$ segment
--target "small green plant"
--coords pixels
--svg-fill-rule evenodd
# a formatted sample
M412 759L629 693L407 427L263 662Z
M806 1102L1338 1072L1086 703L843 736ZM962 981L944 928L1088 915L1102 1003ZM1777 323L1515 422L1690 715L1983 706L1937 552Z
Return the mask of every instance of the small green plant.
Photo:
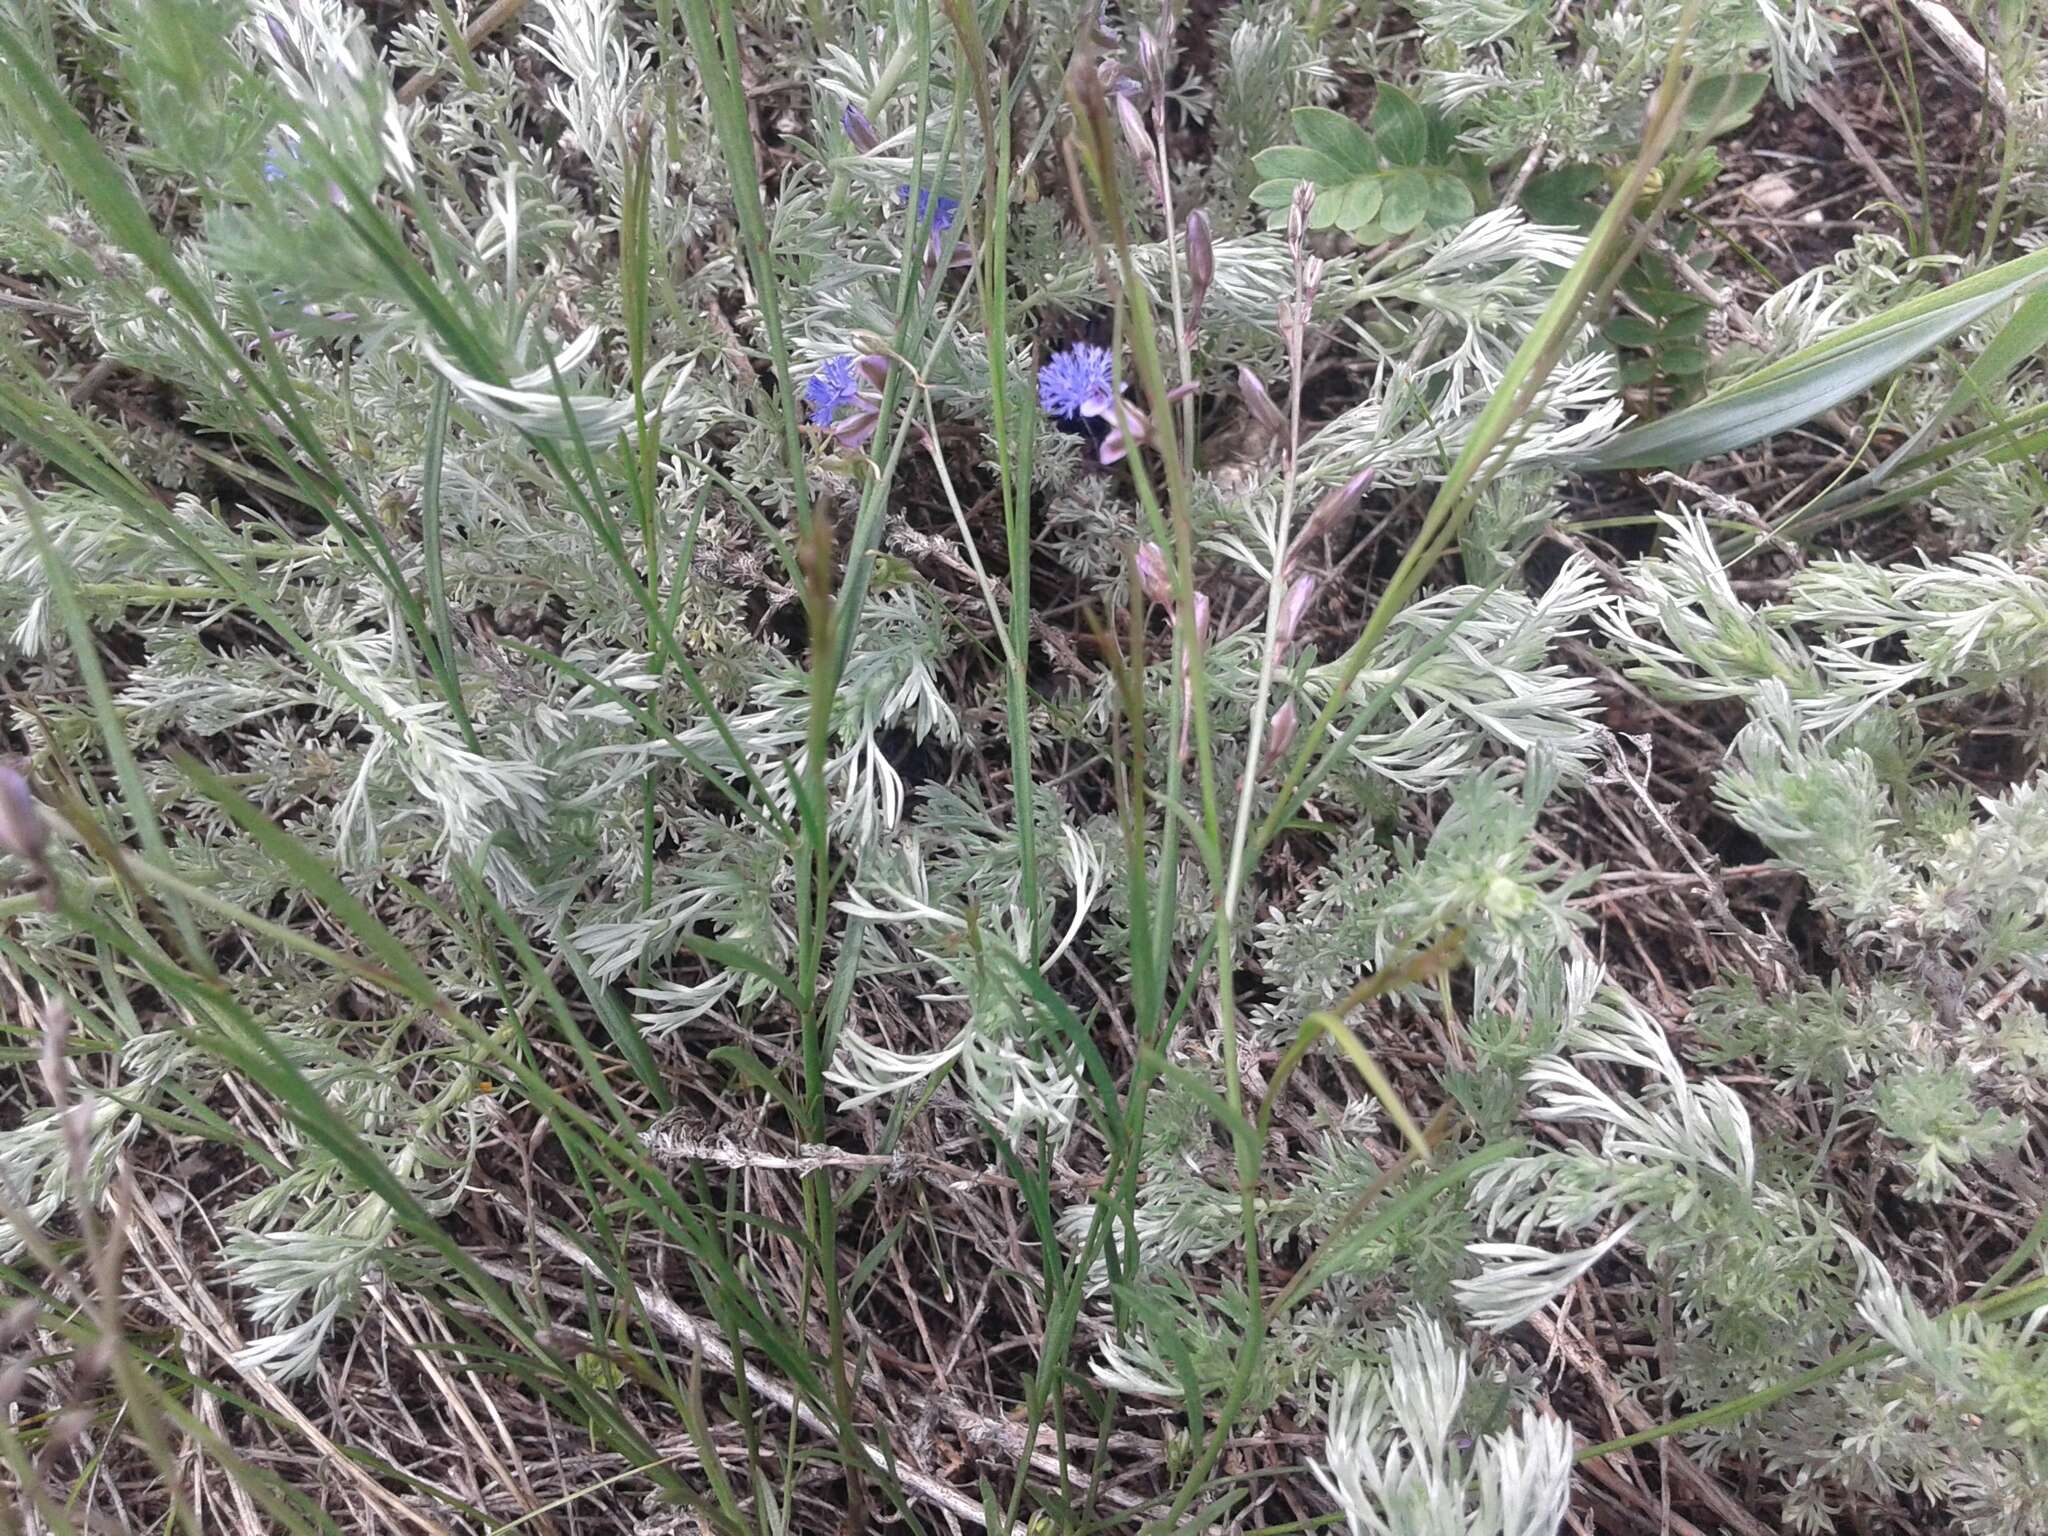
M1711 358L1706 339L1714 306L1677 280L1673 262L1655 251L1642 254L1619 286L1619 307L1602 328L1603 335L1616 347L1621 359L1617 380L1623 389L1681 404L1698 395ZM1673 239L1673 249L1682 259L1689 242L1681 235Z
M1252 194L1257 206L1275 210L1287 208L1301 185L1313 188L1310 228L1339 230L1365 246L1405 236L1423 236L1461 225L1490 199L1484 163L1456 147L1457 126L1442 113L1420 104L1394 84L1379 84L1367 128L1335 110L1316 106L1297 108L1290 118L1299 144L1267 148L1253 158L1262 180Z

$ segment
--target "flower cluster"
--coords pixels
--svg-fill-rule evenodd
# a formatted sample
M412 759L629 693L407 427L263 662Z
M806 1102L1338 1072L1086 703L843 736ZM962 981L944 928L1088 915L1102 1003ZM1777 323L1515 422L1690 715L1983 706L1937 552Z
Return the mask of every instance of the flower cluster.
M1096 344L1080 340L1054 353L1038 373L1038 391L1041 408L1059 425L1098 440L1097 459L1105 466L1121 461L1133 445L1149 441L1152 428L1147 413L1125 400L1109 350ZM1173 403L1193 395L1197 387L1191 382L1169 391L1167 398Z
M876 354L842 354L827 361L806 383L803 393L809 424L822 430L845 450L859 450L871 439L879 420L880 394L890 368L890 359Z

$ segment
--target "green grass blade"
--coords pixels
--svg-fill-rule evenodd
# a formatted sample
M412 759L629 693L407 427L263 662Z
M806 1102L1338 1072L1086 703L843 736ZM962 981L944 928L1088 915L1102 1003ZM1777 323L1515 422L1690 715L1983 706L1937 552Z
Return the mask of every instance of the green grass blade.
M1680 466L1730 452L1799 425L1858 394L1947 341L1975 321L2048 279L2048 250L2021 257L1844 329L1698 402L1661 419L1631 429L1573 462L1581 471Z

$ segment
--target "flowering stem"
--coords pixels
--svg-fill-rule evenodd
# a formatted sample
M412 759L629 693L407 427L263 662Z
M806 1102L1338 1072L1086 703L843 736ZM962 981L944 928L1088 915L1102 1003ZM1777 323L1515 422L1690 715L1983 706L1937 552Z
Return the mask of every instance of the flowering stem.
M1281 507L1271 547L1273 564L1269 577L1261 665L1255 691L1237 808L1233 823L1232 844L1222 895L1225 918L1234 916L1245 869L1246 851L1262 744L1279 647L1275 644L1282 604L1287 588L1286 571L1298 477L1298 461L1301 436L1301 392L1307 307L1302 301L1300 268L1297 264L1296 316L1286 335L1290 375L1288 429Z
M1178 382L1185 385L1193 380L1191 347L1184 315L1179 261L1175 257L1174 242L1177 225L1173 195L1163 92L1156 92L1152 105L1162 211L1166 233L1166 247L1172 327L1178 365ZM1191 395L1181 402L1183 440L1181 447L1189 474L1193 469L1196 403Z
M1003 508L1009 583L1008 631L1004 639L1007 717L1015 830L1020 868L1020 897L1026 913L1028 958L1036 964L1043 939L1038 882L1028 662L1031 581L1030 498L1033 433L1014 430L1010 420L1007 246L1011 147L1010 114L998 108L987 70L987 55L974 6L964 0L945 0L982 124L985 231L981 242L980 289L989 368L992 422ZM982 575L999 635L1003 619L995 609L992 587Z

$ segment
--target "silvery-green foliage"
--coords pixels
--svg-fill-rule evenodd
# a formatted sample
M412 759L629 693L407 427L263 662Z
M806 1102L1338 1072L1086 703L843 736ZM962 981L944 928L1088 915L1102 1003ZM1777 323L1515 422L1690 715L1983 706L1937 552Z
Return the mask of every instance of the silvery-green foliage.
M1609 735L1596 718L1596 700L1590 685L1551 654L1599 604L1598 577L1589 563L1573 559L1539 596L1501 588L1454 586L1429 594L1401 612L1372 661L1352 682L1351 697L1364 706L1390 690L1388 703L1352 745L1357 765L1407 790L1421 792L1458 785L1489 749L1545 759L1552 773L1579 780L1603 750ZM1342 664L1333 661L1306 671L1303 692L1320 706Z
M1349 1373L1330 1401L1325 1456L1312 1467L1317 1479L1336 1501L1353 1536L1549 1536L1563 1523L1569 1498L1573 1445L1570 1428L1549 1415L1530 1415L1518 1427L1464 1442L1457 1435L1471 1367L1437 1322L1412 1314L1393 1330L1384 1369Z
M2043 1499L2042 1460L2048 1453L2048 1395L2044 1395L2044 1313L1996 1324L1968 1315L1931 1316L1875 1258L1865 1257L1857 1308L1863 1323L1894 1352L1890 1358L1863 1370L1845 1399L1852 1413L1840 1453L1842 1481L1858 1491L1887 1492L1917 1486L1953 1507L1962 1530L1972 1533L2048 1531L2048 1499ZM1963 1444L1975 1448L1968 1459L1953 1454Z
M1514 209L1503 206L1423 241L1401 245L1352 277L1356 301L1368 306L1344 322L1347 333L1376 370L1363 398L1324 425L1306 447L1304 477L1312 486L1336 486L1371 464L1383 482L1405 484L1437 475L1456 455L1519 347L1540 316L1553 275L1569 266L1583 246L1579 235L1531 223ZM1623 412L1614 384L1612 354L1600 347L1573 346L1511 438L1509 463L1537 473L1553 461L1597 445L1618 430ZM1407 318L1396 327L1377 319L1390 307Z
M1817 0L1711 0L1692 8L1657 1L1586 9L1561 28L1550 10L1515 0L1482 0L1476 4L1422 0L1413 8L1424 38L1423 90L1447 109L1458 109L1463 143L1493 157L1512 155L1540 141L1550 154L1573 161L1611 150L1639 130L1649 94L1683 22L1689 23L1688 52L1705 73L1765 73L1781 99L1795 103L1832 72L1836 42L1848 25Z
M1252 2L1229 6L1212 31L1212 42L1222 42L1216 69L1214 127L1235 152L1224 162L1233 165L1237 192L1246 197L1259 178L1250 161L1259 150L1288 140L1289 114L1295 106L1325 104L1336 83L1330 64L1302 29Z
M1712 1399L1821 1351L1848 1315L1843 1240L1826 1206L1768 1160L1760 1166L1756 1129L1742 1100L1723 1083L1691 1078L1662 1028L1629 998L1608 987L1594 994L1553 1054L1527 1068L1534 1121L1575 1128L1595 1139L1526 1153L1485 1172L1473 1189L1487 1226L1507 1239L1475 1248L1483 1268L1459 1293L1474 1316L1520 1318L1544 1305L1582 1271L1577 1261L1616 1245L1638 1249L1669 1290L1679 1331L1673 1341L1677 1377L1688 1391ZM1540 1248L1529 1240L1541 1232L1552 1239Z
M1759 305L1754 319L1769 357L1789 354L1851 324L1930 289L1955 262L1946 256L1909 257L1903 245L1891 235L1862 232L1828 263L1810 269L1776 290Z
M1737 977L1693 999L1702 1063L1755 1060L1788 1103L1866 1131L1902 1196L1932 1202L2003 1180L2029 1124L2035 1010L2018 996L2040 976L2048 929L2039 774L1977 793L1956 788L1932 723L1958 700L2013 701L2023 714L2038 708L2042 593L2033 561L2007 555L2039 539L2031 522L2004 534L2005 547L1878 565L1848 556L1800 563L1765 602L1739 596L1704 518L1672 520L1660 555L1635 561L1600 618L1619 665L1656 695L1736 705L1747 715L1723 758L1713 792L1732 820L1757 837L1828 918L1844 970L1831 981L1784 989ZM2039 1443L2006 1454L1962 1426L1957 1403L1982 1400L2027 1352L2000 1329L1982 1350L1951 1347L1970 1323L1917 1313L1885 1267L1848 1240L1828 1211L1844 1199L1811 1137L1748 1164L1696 1155L1677 1179L1681 1105L1716 1091L1710 1080L1681 1088L1671 1060L1660 1069L1654 1119L1592 1161L1551 1153L1487 1176L1495 1214L1565 1232L1628 1214L1630 1237L1677 1285L1683 1330L1674 1350L1682 1378L1737 1391L1765 1359L1793 1362L1852 1319L1849 1307L1919 1368L1865 1372L1807 1413L1770 1412L1748 1432L1790 1484L1784 1517L1794 1529L1824 1530L1850 1500L1922 1490L1971 1531L2038 1527ZM1832 325L1871 300L1851 290L1822 305L1819 280L1781 297L1770 320ZM1577 1094L1573 1109L1613 1126L1621 1100L1611 1087ZM1472 1281L1471 1302L1507 1309L1509 1272ZM1711 1234L1711 1265L1688 1263L1683 1244ZM1683 1209L1690 1235L1676 1233L1663 1213ZM1890 269L1866 262L1841 269L1855 278ZM1938 402L1952 386L1932 379L1923 391ZM1532 1083L1556 1081L1555 1068L1537 1066Z
M1377 967L1395 960L1414 935L1458 928L1467 934L1476 1008L1499 1007L1541 963L1567 950L1576 924L1569 899L1586 884L1584 875L1567 875L1541 857L1535 836L1538 819L1557 782L1552 761L1539 754L1520 770L1498 762L1460 784L1425 847L1405 837L1394 845L1396 872L1368 901L1371 962Z
M1509 1421L1438 1318L1509 1331L1611 1273L1620 1323L1653 1346L1624 1386L1644 1402L1711 1404L1792 1375L1870 1328L1899 1352L1834 1392L1689 1440L1717 1470L1762 1466L1789 1490L1785 1518L1819 1530L1853 1501L1937 1500L1971 1534L2045 1529L2041 1325L1923 1311L1850 1231L1866 1194L1834 1173L1840 1137L1888 1195L1923 1205L2007 1180L2044 1106L2048 779L1961 792L1948 736L1971 706L2037 720L2048 679L2039 479L2025 462L1966 468L1933 505L1964 548L1884 561L1819 549L1781 576L1729 571L1717 542L1757 508L1688 487L1649 552L1608 568L1575 548L1539 577L1527 555L1576 495L1557 466L1620 427L1614 358L1590 333L1573 338L1460 533L1461 558L1386 625L1336 715L1356 729L1237 909L1239 1084L1252 1108L1309 1013L1454 929L1460 956L1353 1016L1369 1046L1441 1039L1449 1064L1401 1068L1455 1115L1436 1160L1393 1167L1401 1136L1327 1045L1286 1094L1250 1199L1264 1263L1328 1265L1269 1331L1246 1400L1313 1419L1329 1403L1316 1473L1355 1536L1542 1536L1557 1529L1569 1488L1571 1439L1546 1413ZM761 301L688 52L655 25L663 7L539 0L484 48L460 49L474 6L411 8L377 51L362 9L333 1L12 2L158 221L180 272L239 351L290 383L288 422L199 345L200 328L76 200L0 107L0 257L43 290L81 348L156 382L176 420L104 420L107 456L146 483L148 517L99 486L0 483L0 646L19 681L11 723L54 755L102 771L95 727L28 518L29 496L91 626L118 638L112 701L165 818L171 875L292 931L313 924L294 873L237 832L166 758L181 745L230 768L238 789L340 874L466 1016L527 1024L530 1002L473 930L488 892L545 958L621 1002L665 1067L788 1026L768 973L798 952L796 815L810 694ZM944 517L901 492L932 451L911 437L884 510L884 552L822 731L834 888L823 982L846 1004L822 1081L850 1139L868 1111L923 1111L962 1139L1092 1157L1101 1139L1072 1028L1119 1038L1132 975L1134 887L1104 770L1137 734L1070 590L1127 613L1132 546L1146 526L1123 472L1038 419L1030 376L1045 352L1109 312L1102 269L1044 176L1065 131L1060 73L1100 16L1085 0L1012 10L1004 56L1029 67L1010 216L1012 454L1030 433L1036 783L1013 787L982 595ZM1232 439L1239 363L1285 399L1274 312L1294 292L1283 235L1250 216L1250 156L1369 73L1456 111L1463 144L1503 161L1604 159L1637 137L1680 5L1415 1L1388 34L1329 24L1331 7L1234 6L1210 18L1203 75L1173 86L1214 157L1169 168L1178 208L1213 216L1215 279L1194 345L1196 578L1217 616L1201 661L1225 795L1252 775L1256 816L1276 775L1248 759L1264 591L1323 492L1371 466L1380 487L1344 533L1301 552L1319 602L1272 680L1305 720L1334 699L1363 609L1382 590L1361 547L1399 551L1583 240L1506 207L1378 252L1330 250L1311 313L1312 385L1289 525L1285 460L1272 441ZM965 503L994 484L992 378L976 300L960 277L924 270L909 182L958 198L978 231L984 147L935 8L826 4L836 35L782 62L760 98L774 128L768 223L798 388L830 359L895 343L900 303L937 293L937 317L896 362ZM1622 676L1675 709L1727 723L1712 811L1800 881L1836 964L1815 978L1763 934L1756 975L1724 978L1683 1010L1632 997L1596 961L1593 872L1570 850L1577 814L1605 787L1615 702L1578 645L1597 633ZM1161 1042L1114 1275L1098 1260L1082 1324L1096 1380L1120 1392L1215 1401L1232 1386L1253 1315L1213 990ZM280 1052L431 1211L456 1202L503 1112L468 1049L395 1010L369 1009L308 954L205 909L195 919ZM241 1366L278 1377L310 1373L378 1288L420 1261L381 1203L319 1145L263 1120L264 1162L219 1214ZM84 939L25 911L20 933L107 1052L82 1191L47 1109L10 1120L0 1177L38 1220L109 1179L152 1116L209 1101L221 1069L157 1015L107 995ZM1866 235L1829 267L1793 281L1755 319L1765 357L1781 355L1946 280L1947 260ZM1702 0L1694 58L1706 69L1766 71L1788 101L1825 75L1839 27L1807 0ZM1134 637L1152 820L1135 830L1155 858L1162 829L1192 823L1171 715L1184 684L1155 605ZM630 377L620 256L626 186L643 150L652 166L648 241L659 254L645 373ZM1221 876L1181 841L1177 908L1154 915L1173 982L1196 976ZM1125 166L1139 282L1163 309L1186 256L1180 224ZM1366 1195L1394 1199L1460 1155L1524 1135L1470 1188L1360 1233ZM810 442L814 483L842 540L876 465ZM1899 381L1901 420L1941 404L1953 364L1930 362ZM2038 406L2037 371L2020 370L1957 426ZM1078 1244L1098 1195L1060 1193L1052 1214ZM2039 139L2042 85L2015 80L2014 119ZM456 622L443 640L410 607L431 586ZM1101 45L1128 70L1148 5ZM184 57L173 24L212 25L223 46ZM324 520L285 467L313 475L339 514ZM841 125L857 106L880 141L861 153ZM2038 171L2016 173L2020 203L2044 198Z

